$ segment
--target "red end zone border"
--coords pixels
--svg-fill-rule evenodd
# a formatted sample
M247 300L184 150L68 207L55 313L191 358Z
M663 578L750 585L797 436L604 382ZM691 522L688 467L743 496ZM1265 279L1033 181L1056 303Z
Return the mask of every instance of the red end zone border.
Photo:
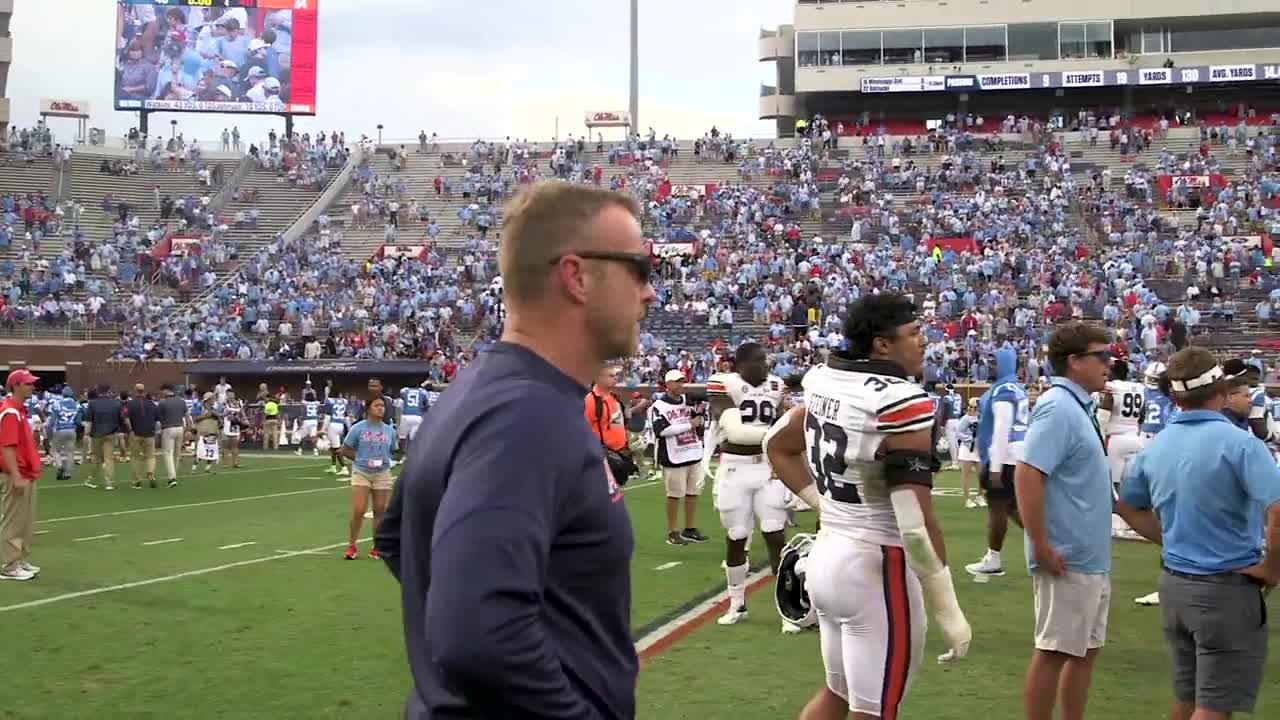
M674 645L728 610L729 599L727 589L703 601L677 617L643 636L635 645L642 666ZM758 590L770 584L773 578L772 574L767 568L748 575L745 593L749 596Z

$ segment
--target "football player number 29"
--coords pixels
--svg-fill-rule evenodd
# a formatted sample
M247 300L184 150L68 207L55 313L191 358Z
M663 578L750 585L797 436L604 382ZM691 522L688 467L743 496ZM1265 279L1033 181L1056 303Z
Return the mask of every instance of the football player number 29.
M861 499L855 486L840 479L847 469L845 457L848 444L847 434L840 425L823 421L815 415L806 413L805 420L805 430L810 435L809 444L811 449L809 460L818 490L839 502L854 504L861 504Z
M742 422L747 423L754 423L758 421L763 424L770 425L774 422L776 415L774 405L767 401L758 401L748 399L743 401L739 407L740 415Z

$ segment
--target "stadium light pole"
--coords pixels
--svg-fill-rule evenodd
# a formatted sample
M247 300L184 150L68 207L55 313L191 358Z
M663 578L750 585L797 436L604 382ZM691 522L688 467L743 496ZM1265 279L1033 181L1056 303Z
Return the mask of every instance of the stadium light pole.
M383 124L377 124L378 138L378 144L381 145L382 143L382 132L384 128Z
M629 111L633 135L639 133L639 67L638 36L639 0L631 0L630 9L630 100Z

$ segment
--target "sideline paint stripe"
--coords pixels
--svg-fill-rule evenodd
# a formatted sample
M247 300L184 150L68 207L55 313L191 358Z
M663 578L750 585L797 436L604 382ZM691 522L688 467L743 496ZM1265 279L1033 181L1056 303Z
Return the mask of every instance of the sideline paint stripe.
M173 543L182 541L184 538L172 538L168 539L150 541L141 543L141 545L146 546L165 544Z
M344 542L300 551L287 551L282 553L169 575L126 583L83 590L15 604L0 606L0 613L8 612L58 603L60 602L168 582L215 573L240 567L248 566L345 547L349 543ZM364 538L359 542L367 542L371 538Z
M226 550L235 549L248 546L257 545L256 541L248 541L250 542L245 542L221 546L216 549L220 550Z
M115 534L107 533L109 534L104 534L86 537L76 538L73 539L73 542L80 542L91 541L110 538L115 536Z
M323 487L253 496L230 498L201 502L143 508L138 508L126 510L55 518L40 520L38 524L43 524L128 515L140 513L208 506L299 495L321 492L327 492L342 489L337 487Z
M727 611L729 602L728 591L724 590L698 603L672 620L651 631L644 634L636 644L636 650L643 665L662 653L706 624L719 615ZM748 575L745 592L749 596L761 588L766 586L773 577L767 568Z

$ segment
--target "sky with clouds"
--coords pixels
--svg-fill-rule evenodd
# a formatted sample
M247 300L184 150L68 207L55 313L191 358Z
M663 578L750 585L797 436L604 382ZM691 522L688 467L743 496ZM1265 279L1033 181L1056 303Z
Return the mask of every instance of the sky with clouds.
M582 133L584 111L627 110L629 93L629 2L622 0L557 0L547 3L518 0L320 0L317 116L296 120L298 131L337 129L374 136L378 122L384 124L384 138L411 138L423 129L444 138L505 137L551 138L559 118L560 133ZM758 30L789 22L794 5L786 0L642 0L640 30L640 125L688 139L714 125L742 136L772 136L774 124L756 119L759 85L773 82L773 65L755 61ZM137 123L137 114L112 111L112 71L116 4L111 0L25 0L16 4L11 26L14 59L7 78L13 124L24 127L37 121L40 97L89 101L92 125L118 136ZM283 118L157 113L151 116L152 131L176 118L187 137L215 139L223 127L236 124L248 138L264 135L269 127L283 128ZM73 133L75 120L51 118L55 133Z

